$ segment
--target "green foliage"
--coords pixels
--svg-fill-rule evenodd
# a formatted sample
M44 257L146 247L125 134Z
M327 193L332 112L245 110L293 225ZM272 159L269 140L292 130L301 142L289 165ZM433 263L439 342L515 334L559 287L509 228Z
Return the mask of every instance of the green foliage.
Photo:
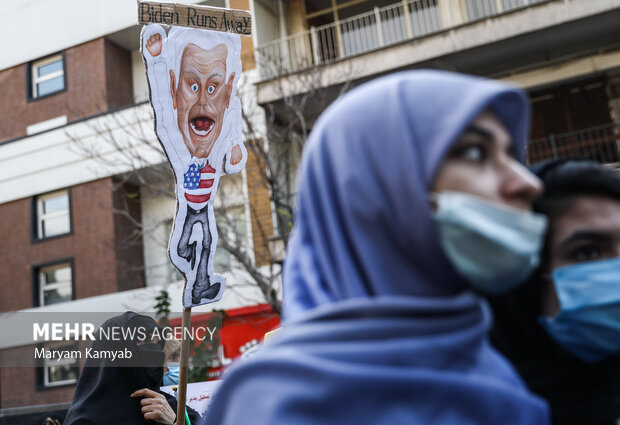
M211 329L216 329L212 340L208 337L196 344L191 351L192 366L189 370L188 375L188 382L200 382L208 380L208 369L221 366L218 354L218 349L222 341L222 315L218 313L213 313L210 317L205 326Z
M169 319L171 300L167 290L163 289L157 297L155 297L156 304L154 306L155 310L157 314L157 319L160 325L164 327L169 327Z

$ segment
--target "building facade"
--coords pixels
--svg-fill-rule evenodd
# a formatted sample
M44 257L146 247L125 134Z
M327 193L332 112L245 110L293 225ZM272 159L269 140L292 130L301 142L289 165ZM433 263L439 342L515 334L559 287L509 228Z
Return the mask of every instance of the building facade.
M153 299L165 288L179 307L182 281L170 264L165 251L175 206L172 187L145 184L146 176L170 173L155 140L144 67L140 53L136 3L128 0L34 1L0 6L4 39L12 40L0 59L0 84L5 94L0 109L0 233L5 241L0 250L0 311L152 311ZM273 152L283 148L267 138L269 128L289 128L283 142L303 141L319 113L345 89L384 74L416 68L442 69L511 81L525 87L530 95L533 114L528 159L531 163L548 158L568 156L591 157L616 166L619 160L620 82L620 0L214 0L203 4L250 10L254 17L254 35L242 38L243 77L238 90L251 129L246 142L259 140ZM255 267L272 267L288 228L287 217L273 201L274 189L264 182L264 164L251 155L243 175L223 178L218 194L224 217L241 237ZM221 366L238 355L278 321L264 308L265 298L248 273L226 250L220 248L215 271L223 271L232 287L219 304L195 310L205 315L213 308L230 311L230 336L227 340L225 322ZM46 368L1 368L0 372L0 421L67 408L72 397L78 365L69 364ZM284 176L290 193L301 149L291 149ZM291 125L290 105L297 105L302 124ZM251 332L237 323L258 322ZM2 350L20 350L3 345Z
M257 103L277 109L287 96L301 96L305 91L304 79L318 65L322 86L335 97L344 84L359 83L387 73L419 68L442 69L510 81L525 87L530 94L532 107L532 140L529 147L530 162L556 156L586 156L612 163L618 162L617 132L620 72L620 35L617 30L620 3L615 0L586 1L580 0L444 0L362 1L292 0L281 5L279 13L286 18L280 21L278 38L258 46L256 54L262 77L257 86Z
M167 246L176 204L172 175L155 135L145 70L139 50L141 27L137 25L137 3L123 0L86 2L67 0L53 2L38 1L0 5L0 14L9 24L2 30L5 40L12 40L0 62L0 84L6 96L0 110L0 232L5 242L0 250L0 315L16 311L37 314L56 312L109 312L110 317L126 310L153 313L156 296L166 289L171 298L171 320L180 316L183 281L168 259ZM279 322L249 274L232 253L220 246L217 251L215 270L225 275L230 289L218 304L193 309L199 317L214 309L224 311L221 353L213 361L213 375ZM46 362L43 367L0 367L0 423L30 423L45 412L65 412L72 399L80 366L79 362ZM245 170L238 175L222 177L215 210L234 233L229 239L239 239L252 269L269 264L268 239L273 233L271 205L267 188L260 181L261 167L251 153ZM237 91L243 99L255 99L253 82L259 74L253 57L257 34L242 38L243 77ZM208 5L254 11L254 3L247 0L220 0ZM26 355L25 347L2 342L0 352L4 359ZM260 112L251 118L260 124ZM239 327L239 321L252 326Z

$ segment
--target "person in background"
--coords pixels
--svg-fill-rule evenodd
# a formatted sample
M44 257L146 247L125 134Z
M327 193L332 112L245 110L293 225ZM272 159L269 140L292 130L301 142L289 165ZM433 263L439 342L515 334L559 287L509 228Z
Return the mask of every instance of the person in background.
M178 385L180 365L179 366L180 357L181 343L176 339L169 339L165 341L164 349L165 357L163 381L163 385L167 386L170 385Z
M131 356L126 358L108 359L88 358L80 374L72 403L63 424L68 425L94 424L101 425L129 425L153 423L173 424L176 418L177 400L159 390L162 381L164 360L163 341L158 338L154 331L158 326L152 318L132 312L128 312L104 321L101 328L108 329L109 338L97 338L92 345L92 352L114 351L119 352L129 349ZM198 423L200 417L197 413L189 419L194 424ZM115 335L123 335L123 330L127 330L124 335L132 335L128 339L112 337ZM113 327L118 329L115 334Z
M492 303L497 320L493 335L494 344L513 361L531 389L548 400L552 409L552 419L555 424L617 424L620 419L620 274L620 176L616 170L591 161L567 159L551 161L536 165L533 169L545 183L545 192L534 204L535 210L548 216L550 223L540 268L526 285L513 292L494 299Z
M319 118L306 145L299 174L297 212L283 273L283 329L251 358L232 367L217 392L203 423L211 425L262 424L548 424L547 403L528 391L510 364L487 341L492 318L483 294L504 292L525 280L537 265L546 223L544 217L531 213L531 205L542 189L539 181L522 165L529 114L527 98L521 89L494 81L439 71L411 71L381 78L358 87L335 102Z

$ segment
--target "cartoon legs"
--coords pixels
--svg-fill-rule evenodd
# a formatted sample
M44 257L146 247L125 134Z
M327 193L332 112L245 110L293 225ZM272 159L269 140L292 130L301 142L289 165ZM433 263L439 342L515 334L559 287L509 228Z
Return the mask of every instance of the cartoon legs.
M208 205L197 211L188 206L187 212L177 250L178 255L188 261L193 269L195 264L197 248L196 242L189 244L193 226L197 223L201 223L202 233L202 249L200 257L195 281L192 290L192 304L199 304L202 298L213 299L218 295L221 286L221 282L211 282L208 266L211 253L211 248L212 236L210 230L208 215Z

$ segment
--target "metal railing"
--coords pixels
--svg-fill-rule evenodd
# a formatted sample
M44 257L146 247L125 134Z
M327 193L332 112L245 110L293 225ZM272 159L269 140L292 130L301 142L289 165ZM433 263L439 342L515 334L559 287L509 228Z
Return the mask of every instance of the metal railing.
M546 137L532 140L528 143L527 150L528 163L531 164L543 161L549 159L566 158L570 157L579 158L588 158L597 160L603 163L616 163L620 161L620 122L616 122L611 124L603 125L566 133L560 134L551 134Z
M423 37L438 31L497 15L551 0L448 0L453 8L459 8L462 19L455 23L452 15L452 10L440 11L439 0L403 0L395 4L380 8L376 7L368 12L318 27L311 27L309 30L267 43L257 48L256 54L263 78L268 79L303 70L408 40Z

